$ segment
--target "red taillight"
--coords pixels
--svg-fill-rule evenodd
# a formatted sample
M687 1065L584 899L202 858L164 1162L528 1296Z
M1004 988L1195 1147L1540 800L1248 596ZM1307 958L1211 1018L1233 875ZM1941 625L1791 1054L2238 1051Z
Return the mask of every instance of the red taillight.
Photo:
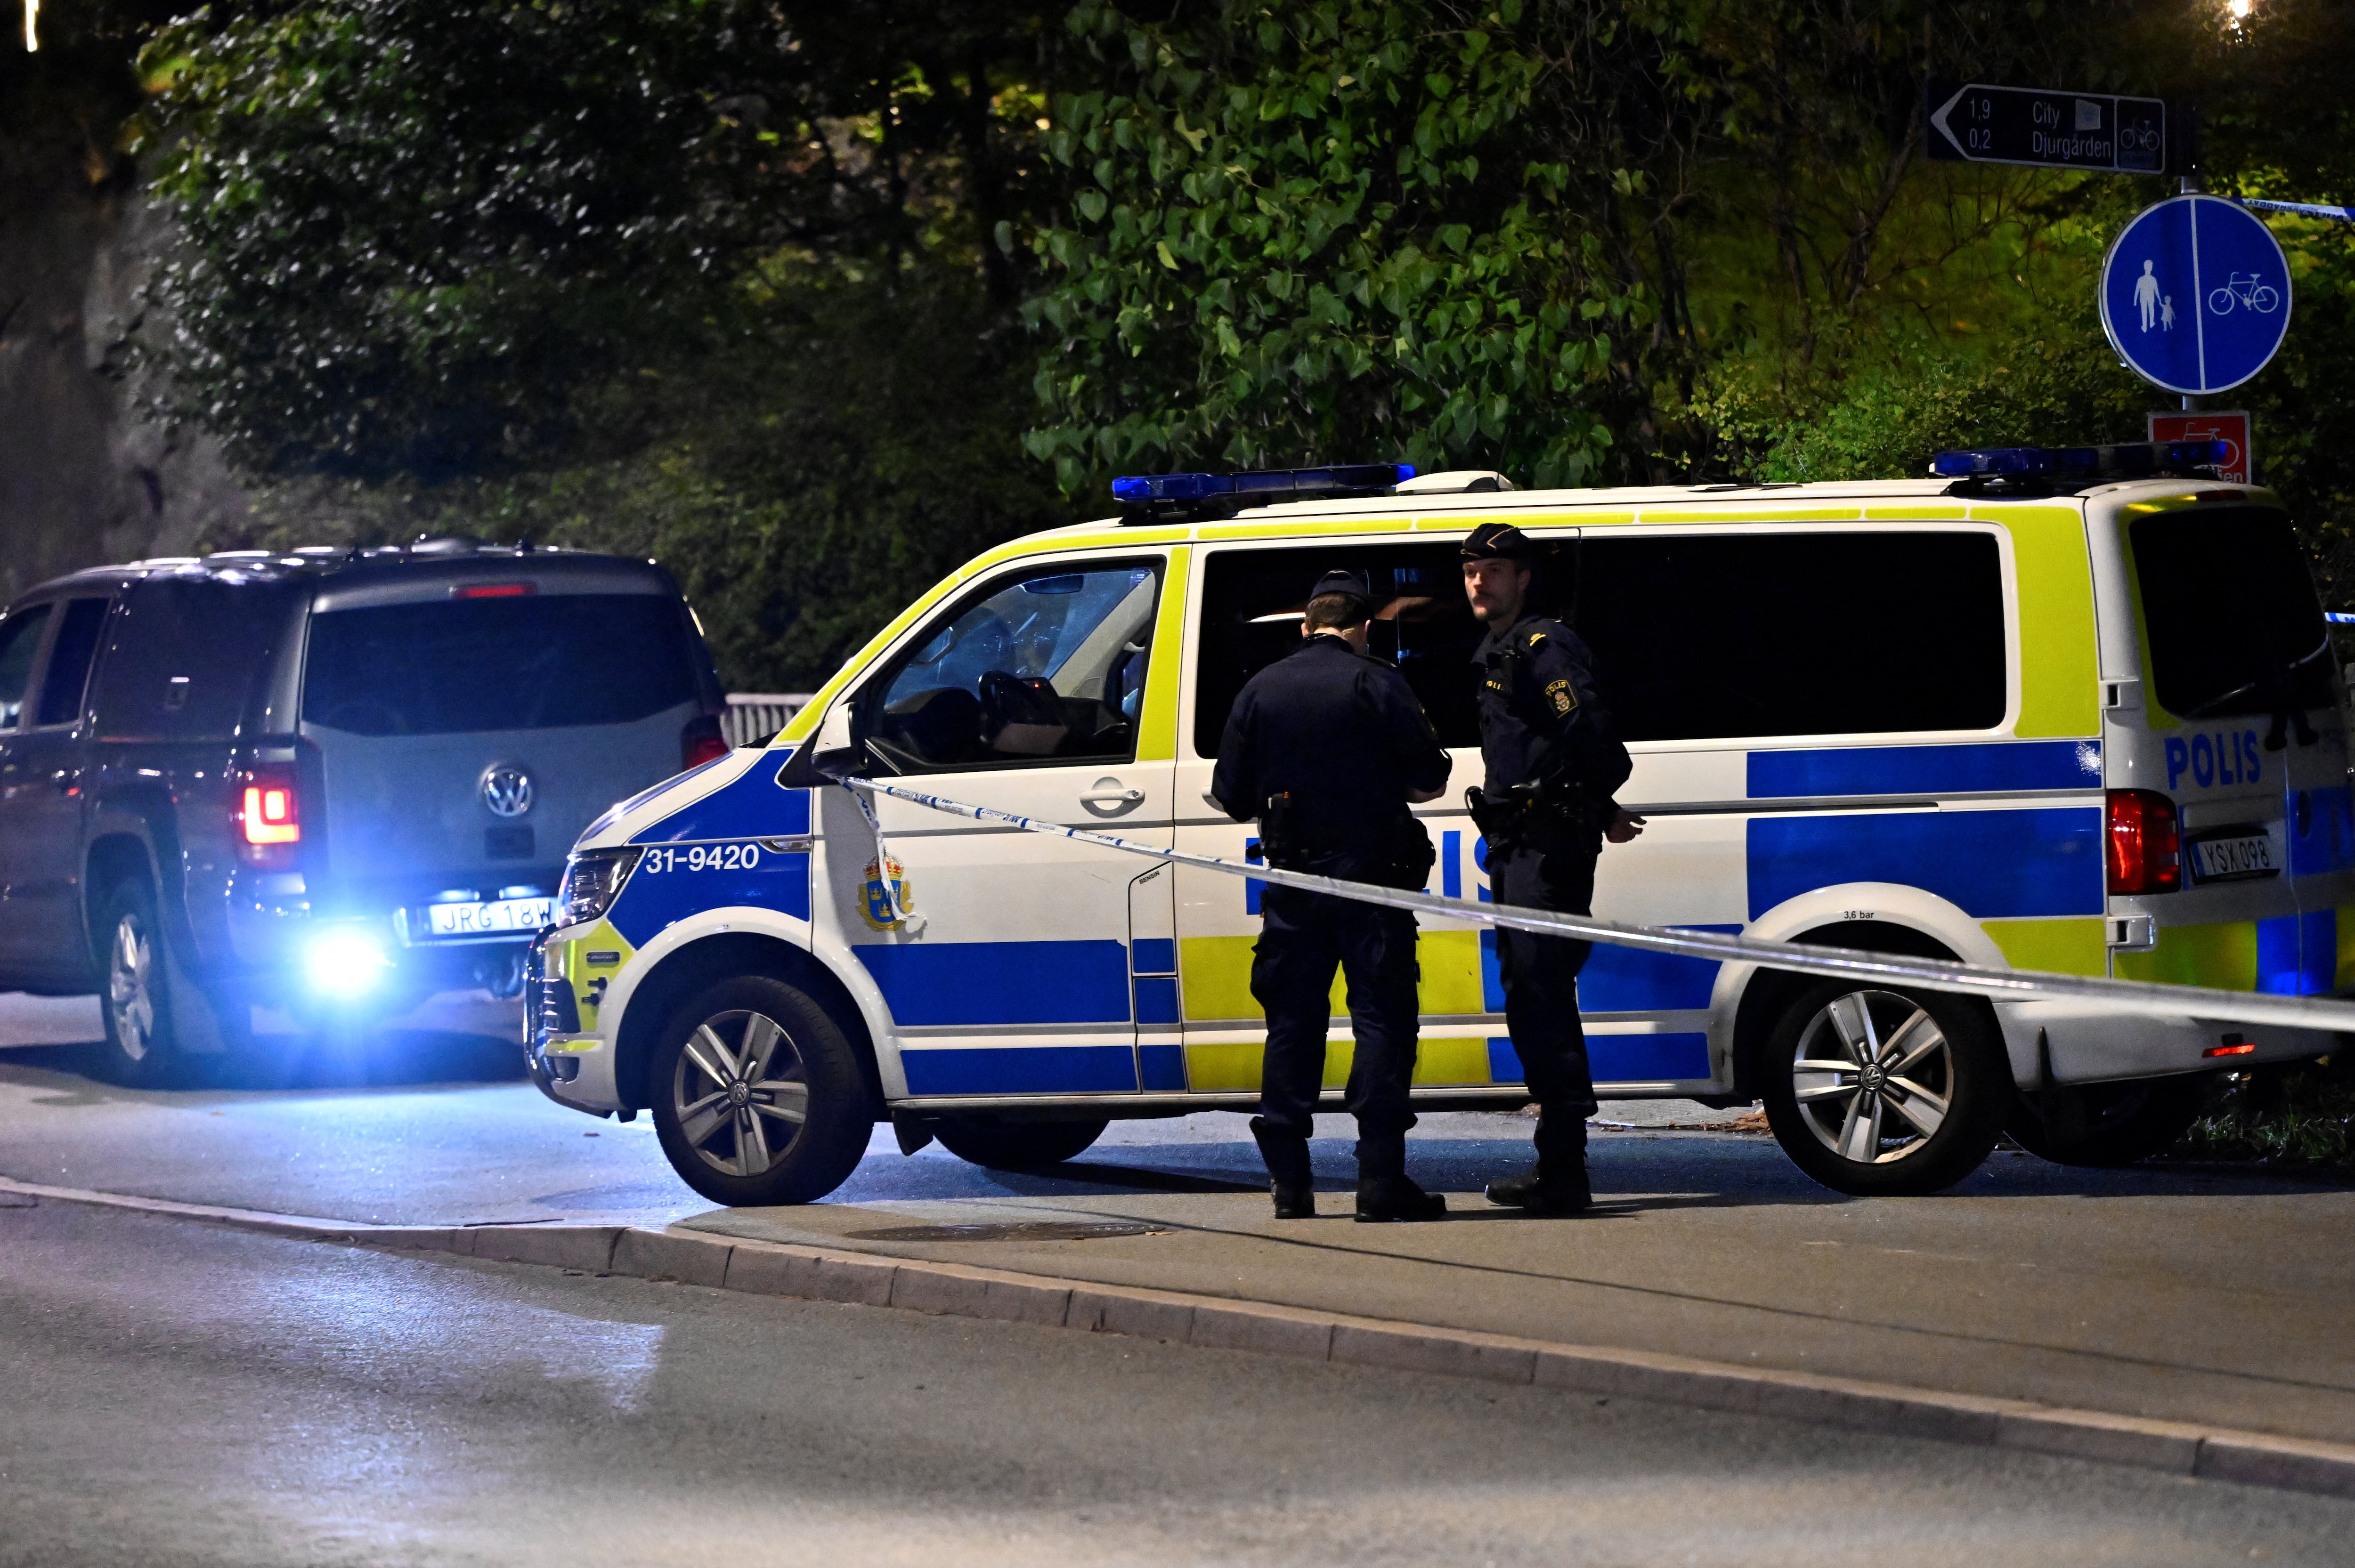
M2179 890L2182 885L2181 836L2176 808L2167 796L2151 790L2122 789L2107 793L2106 870L2108 892L2113 895L2144 895Z
M716 716L705 715L689 721L683 729L681 738L682 768L691 768L727 755L730 749Z
M240 853L247 861L260 865L287 862L302 837L300 804L296 787L291 779L257 774L250 776L242 792L238 819Z
M522 597L536 594L538 585L528 582L518 583L469 584L453 587L451 591L453 598L460 599L493 599Z

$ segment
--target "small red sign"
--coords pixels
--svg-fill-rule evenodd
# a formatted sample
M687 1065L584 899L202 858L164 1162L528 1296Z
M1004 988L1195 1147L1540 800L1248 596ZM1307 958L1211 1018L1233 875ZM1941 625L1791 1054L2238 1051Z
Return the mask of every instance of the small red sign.
M2251 416L2245 411L2223 412L2151 412L2147 417L2149 439L2155 441L2222 440L2230 444L2230 458L2219 467L2218 477L2228 482L2246 483L2251 482Z

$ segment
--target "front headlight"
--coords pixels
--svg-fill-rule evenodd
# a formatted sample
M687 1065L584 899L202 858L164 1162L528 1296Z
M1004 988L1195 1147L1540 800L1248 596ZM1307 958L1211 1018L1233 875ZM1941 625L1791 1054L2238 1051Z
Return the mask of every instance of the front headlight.
M563 927L584 924L601 917L613 904L644 852L636 846L574 853L570 858L557 895L557 920Z

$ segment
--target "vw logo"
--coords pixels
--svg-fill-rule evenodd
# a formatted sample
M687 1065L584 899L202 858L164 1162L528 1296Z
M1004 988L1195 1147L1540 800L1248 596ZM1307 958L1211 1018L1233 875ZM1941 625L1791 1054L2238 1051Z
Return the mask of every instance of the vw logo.
M480 780L480 793L486 807L496 816L511 819L526 814L534 804L535 791L531 776L521 768L508 765L495 765L485 770Z

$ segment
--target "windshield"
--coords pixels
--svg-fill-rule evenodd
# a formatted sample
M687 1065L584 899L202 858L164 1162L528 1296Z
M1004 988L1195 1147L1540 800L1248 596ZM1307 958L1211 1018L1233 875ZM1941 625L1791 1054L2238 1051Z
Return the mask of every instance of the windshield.
M312 618L302 708L304 722L352 733L382 736L570 727L630 723L696 700L694 646L682 607L673 599L651 595L566 595L408 604L329 611Z
M2158 700L2166 710L2188 718L2315 708L2332 705L2326 629L2306 557L2286 514L2271 509L2203 505L2144 516L2131 524L2130 535Z

